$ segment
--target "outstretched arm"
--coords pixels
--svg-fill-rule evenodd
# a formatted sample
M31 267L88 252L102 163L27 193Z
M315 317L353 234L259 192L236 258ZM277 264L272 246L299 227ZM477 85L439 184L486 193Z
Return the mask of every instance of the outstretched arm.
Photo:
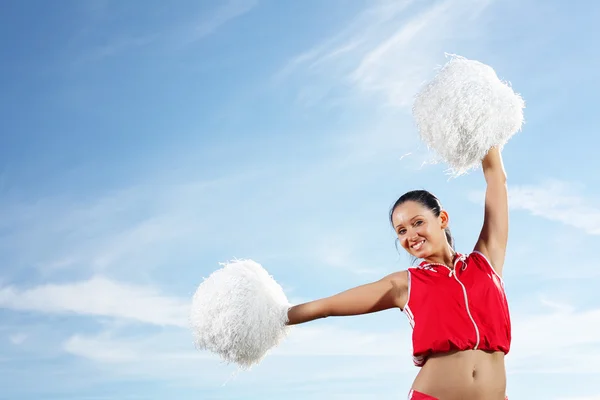
M288 310L288 325L293 325L331 316L348 316L365 314L403 306L402 300L405 300L408 286L408 271L400 271L387 276L378 281L353 288L330 297L294 306Z
M509 227L508 216L509 215L508 206L507 180L500 152L497 148L492 148L483 160L482 165L487 187L485 197L485 210L483 227L480 236L474 250L481 252L487 257L495 271L501 276L504 262L508 237L508 231Z

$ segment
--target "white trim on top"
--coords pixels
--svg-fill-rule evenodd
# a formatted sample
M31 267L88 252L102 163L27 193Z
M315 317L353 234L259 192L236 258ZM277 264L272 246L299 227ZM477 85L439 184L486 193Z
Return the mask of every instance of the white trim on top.
M414 329L415 324L414 320L414 316L411 310L410 309L409 305L411 290L411 273L410 269L414 267L410 267L407 269L408 285L407 300L405 304L401 309L403 313L407 316L409 323L412 329Z
M407 281L408 287L407 296L407 300L405 304L405 307L408 307L410 299L411 291L411 279L412 281L410 269L411 268L407 269Z
M504 288L504 283L503 279L496 271L487 257L482 253L480 251L474 250L473 253L476 253L483 257L494 274L499 278L502 285Z

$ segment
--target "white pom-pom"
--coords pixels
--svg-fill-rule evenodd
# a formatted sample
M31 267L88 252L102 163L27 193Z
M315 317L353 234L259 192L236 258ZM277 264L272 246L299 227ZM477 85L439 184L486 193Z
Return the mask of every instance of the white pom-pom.
M251 260L238 260L223 265L224 267L214 272L198 286L193 298L190 321L195 343L197 348L210 351L219 355L224 361L236 363L243 368L248 368L262 360L269 350L279 344L288 333L287 312L290 305L282 288L261 265Z
M422 140L437 153L438 157L449 165L451 174L457 176L479 166L481 161L492 146L501 149L512 136L522 128L524 101L507 83L501 81L491 67L480 62L471 60L458 56L452 56L451 60L439 71L432 81L425 85L417 95L413 107L413 114Z

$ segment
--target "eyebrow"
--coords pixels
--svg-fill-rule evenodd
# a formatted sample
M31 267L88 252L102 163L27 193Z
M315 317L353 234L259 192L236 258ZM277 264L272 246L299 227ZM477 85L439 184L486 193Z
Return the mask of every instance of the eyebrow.
M410 220L411 223L414 219L415 219L419 217L424 217L421 215L417 215L413 216ZM395 229L397 230L398 228L402 226L402 224L400 224L396 226Z

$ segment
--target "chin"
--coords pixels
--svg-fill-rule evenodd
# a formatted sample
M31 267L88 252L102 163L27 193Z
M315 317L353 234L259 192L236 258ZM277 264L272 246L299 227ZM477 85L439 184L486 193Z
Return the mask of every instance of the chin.
M424 253L414 254L414 256L420 259L425 259L431 255L430 253L426 253L422 252Z
M428 253L424 252L417 252L407 251L410 255L419 259L422 259L428 256Z
M412 254L414 256L421 259L425 259L434 255L436 253L432 251L422 251Z

